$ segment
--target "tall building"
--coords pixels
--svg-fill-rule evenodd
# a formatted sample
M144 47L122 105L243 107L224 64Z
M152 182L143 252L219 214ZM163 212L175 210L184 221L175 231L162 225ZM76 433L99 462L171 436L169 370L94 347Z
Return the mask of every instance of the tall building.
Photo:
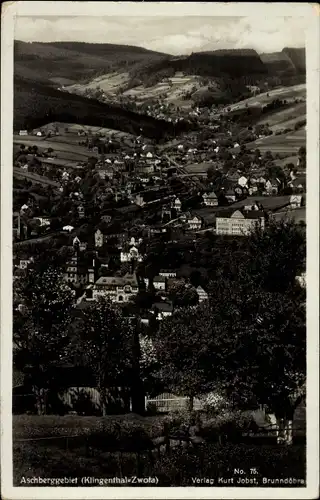
M232 235L243 236L249 235L252 230L259 224L263 229L265 225L265 213L260 210L254 210L234 209L230 210L225 210L216 214L216 235Z

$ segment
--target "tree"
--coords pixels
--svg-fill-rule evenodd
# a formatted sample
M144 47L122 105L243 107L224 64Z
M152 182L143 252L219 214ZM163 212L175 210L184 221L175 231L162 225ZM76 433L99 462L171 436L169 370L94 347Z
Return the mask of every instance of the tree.
M193 403L193 399L196 395L206 393L213 389L214 380L210 373L211 367L210 355L211 351L212 338L209 326L211 321L207 308L199 308L198 310L184 309L178 310L172 317L161 322L159 329L154 335L153 342L157 358L160 360L161 365L158 374L158 376L166 388L189 398L191 410Z
M199 297L194 287L190 286L187 286L183 283L174 288L170 290L169 296L173 303L175 307L190 307L198 304Z
M293 287L295 282L295 277L305 268L306 248L306 241L305 236L299 227L291 219L284 219L279 222L272 219L270 219L266 228L257 227L252 233L246 241L246 246L245 253L241 258L243 265L239 267L239 273L241 268L247 273L249 273L252 280L255 284L271 292L276 291L280 292Z
M100 394L101 408L104 416L107 411L108 390L116 387L131 388L132 392L133 405L136 409L136 363L139 363L139 353L135 352L136 344L135 329L123 316L120 309L107 300L100 300L84 310L76 325L70 330L71 341L69 346L68 357L72 364L89 368L93 375Z
M306 337L305 296L302 290L294 295L289 291L272 293L252 286L249 280L244 284L231 282L226 283L225 279L221 285L215 283L210 292L210 307L214 326L212 334L215 340L215 350L212 354L212 362L215 368L214 376L233 400L244 401L254 398L258 404L266 404L276 416L279 429L286 444L292 444L292 423L294 411L305 396L306 366Z
M154 344L161 363L159 375L168 387L189 397L191 401L194 396L218 389L228 394L231 399L239 405L254 400L259 404L265 404L275 413L284 441L290 444L292 440L292 420L295 409L305 396L306 356L305 291L295 284L295 277L299 267L304 266L304 237L293 223L284 221L280 223L271 222L271 227L262 232L257 229L242 247L231 274L216 274L207 288L209 296L209 306L200 305L197 309L191 311L182 309L161 324L155 335Z
M14 281L14 303L13 326L14 358L14 365L25 374L28 383L32 388L36 398L38 414L47 413L48 392L55 386L55 372L61 365L64 350L68 342L66 332L71 320L71 310L73 303L73 293L58 271L47 267L46 271L28 270L25 278Z

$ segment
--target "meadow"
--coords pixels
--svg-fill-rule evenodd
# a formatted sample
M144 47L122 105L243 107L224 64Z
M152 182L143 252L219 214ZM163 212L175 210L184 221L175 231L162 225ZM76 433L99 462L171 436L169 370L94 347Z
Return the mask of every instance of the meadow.
M248 106L264 106L276 99L287 100L293 100L297 98L306 99L306 84L301 84L288 87L281 87L273 89L268 92L265 92L238 102L229 106L225 110L229 107L231 111L242 109L244 109Z
M276 136L268 136L257 140L251 143L246 144L247 149L258 149L262 152L270 151L274 154L281 153L288 153L288 156L292 156L292 152L297 152L301 147L306 145L306 130L303 126L301 129Z

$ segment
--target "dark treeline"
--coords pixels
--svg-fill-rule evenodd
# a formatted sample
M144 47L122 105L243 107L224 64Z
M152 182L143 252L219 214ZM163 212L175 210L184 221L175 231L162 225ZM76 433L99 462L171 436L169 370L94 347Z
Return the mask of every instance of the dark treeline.
M135 113L119 106L109 105L77 95L61 92L43 85L16 77L15 82L14 115L14 129L31 129L39 127L49 122L56 122L75 123L116 129L136 135L141 135L158 140L185 132L191 128L191 124L181 121L175 124L162 120L158 120L152 117Z

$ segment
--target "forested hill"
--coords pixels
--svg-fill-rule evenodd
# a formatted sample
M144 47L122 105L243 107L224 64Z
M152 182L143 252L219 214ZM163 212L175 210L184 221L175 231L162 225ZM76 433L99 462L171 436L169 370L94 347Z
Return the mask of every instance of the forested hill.
M45 81L52 86L70 84L95 77L99 73L104 74L119 70L126 71L138 64L145 64L165 59L170 56L138 47L122 45L106 44L91 44L79 42L29 43L15 40L14 48L15 73L22 78L30 74L35 81Z
M39 127L49 122L56 122L75 123L116 129L136 135L143 135L157 140L184 132L188 129L189 125L182 121L175 125L169 122L129 111L119 106L106 104L77 95L62 92L37 82L22 78L16 75L14 81L14 130L31 129Z
M132 77L140 77L145 74L149 74L169 70L202 76L219 77L223 76L237 78L246 76L266 74L267 70L256 51L252 50L236 50L222 50L202 52L195 52L188 56L175 57L164 59L157 61L152 61L145 65L141 64L131 70Z
M281 52L267 53L260 56L262 61L268 69L269 74L276 75L301 75L306 73L306 66L305 49L301 48L284 48Z

